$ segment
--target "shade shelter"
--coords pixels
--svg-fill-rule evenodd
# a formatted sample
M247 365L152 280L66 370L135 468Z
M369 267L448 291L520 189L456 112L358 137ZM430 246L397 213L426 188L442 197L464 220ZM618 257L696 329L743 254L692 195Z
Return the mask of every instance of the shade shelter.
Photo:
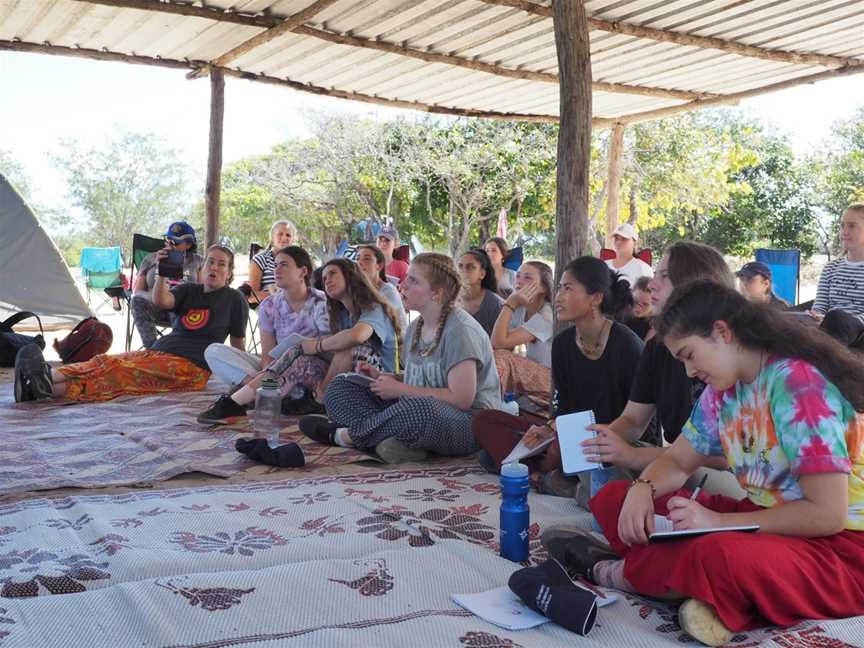
M224 76L277 85L305 92L441 114L560 123L558 182L558 262L581 252L586 238L590 133L592 127L614 127L612 162L624 125L739 100L805 83L864 72L864 0L619 0L561 0L534 2L519 0L213 0L195 3L165 0L0 0L0 49L55 54L185 69L191 79L209 75L212 87L210 157L206 195L209 243L217 236Z

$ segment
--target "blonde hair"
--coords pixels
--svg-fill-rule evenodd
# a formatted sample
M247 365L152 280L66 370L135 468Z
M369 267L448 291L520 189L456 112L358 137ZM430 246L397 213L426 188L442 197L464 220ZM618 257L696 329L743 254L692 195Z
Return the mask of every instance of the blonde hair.
M864 203L853 203L844 208L844 213L849 212L857 214L859 216L864 217Z
M430 348L420 355L431 355L439 344L446 321L456 304L462 287L461 279L452 259L445 255L437 253L421 253L412 259L412 264L424 269L425 277L433 290L442 289L443 293L442 308L434 340ZM412 352L417 352L424 322L421 315L416 326L410 348Z

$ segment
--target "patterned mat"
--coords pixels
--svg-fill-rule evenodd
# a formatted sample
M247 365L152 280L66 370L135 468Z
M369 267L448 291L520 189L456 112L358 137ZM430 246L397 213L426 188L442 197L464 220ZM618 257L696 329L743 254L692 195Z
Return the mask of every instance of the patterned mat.
M211 380L208 391L164 394L141 397L123 397L109 402L84 404L67 402L15 403L11 385L0 386L0 495L65 487L99 487L158 482L185 473L200 472L219 477L244 475L250 478L279 471L294 472L299 470L274 468L248 460L233 449L236 438L251 435L251 424L247 421L237 425L208 428L195 422L195 416L209 406L220 391L220 384ZM296 419L290 419L281 433L282 442L296 441L302 446L309 469L370 460L369 456L356 450L324 446L308 440L297 430Z
M450 594L482 591L502 585L518 566L497 556L498 487L495 480L472 466L444 466L420 470L375 472L264 483L25 501L0 507L0 648L111 648L126 646L209 648L243 646L464 646L492 648L599 646L652 647L694 645L679 629L674 609L643 598L627 596L601 611L597 625L584 640L551 623L520 633L497 628L453 605ZM738 647L839 648L864 645L864 618L803 624L790 630L767 629L736 636L731 645ZM544 528L561 523L588 525L589 517L570 500L531 494L532 562L545 558L537 538Z

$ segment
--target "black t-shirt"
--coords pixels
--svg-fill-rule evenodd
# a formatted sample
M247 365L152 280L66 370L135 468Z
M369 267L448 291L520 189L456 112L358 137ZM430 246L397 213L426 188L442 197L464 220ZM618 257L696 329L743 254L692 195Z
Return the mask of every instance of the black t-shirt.
M606 346L600 358L593 360L586 357L577 346L573 327L561 332L554 339L552 345L553 416L593 409L597 423L608 424L622 413L629 397L636 370L643 347L642 341L626 326L614 321Z
M630 398L634 402L656 406L656 417L660 421L665 439L671 443L678 437L683 426L689 418L695 403L706 386L703 382L688 377L683 363L677 360L657 338L653 338L647 342L638 367Z
M175 307L173 311L177 315L174 319L171 333L157 340L152 349L186 358L203 369L210 370L204 358L204 350L212 343L223 343L228 335L240 338L244 338L248 315L248 303L240 292L228 286L206 293L202 284L181 284L171 290L175 300Z

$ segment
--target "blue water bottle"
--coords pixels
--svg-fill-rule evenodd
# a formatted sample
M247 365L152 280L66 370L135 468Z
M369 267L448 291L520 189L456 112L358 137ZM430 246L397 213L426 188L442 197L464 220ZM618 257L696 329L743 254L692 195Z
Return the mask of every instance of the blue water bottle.
M530 519L527 498L529 487L529 474L528 467L520 463L508 463L501 466L500 477L502 499L500 510L500 552L501 556L515 562L520 562L528 559L529 551L529 531Z

